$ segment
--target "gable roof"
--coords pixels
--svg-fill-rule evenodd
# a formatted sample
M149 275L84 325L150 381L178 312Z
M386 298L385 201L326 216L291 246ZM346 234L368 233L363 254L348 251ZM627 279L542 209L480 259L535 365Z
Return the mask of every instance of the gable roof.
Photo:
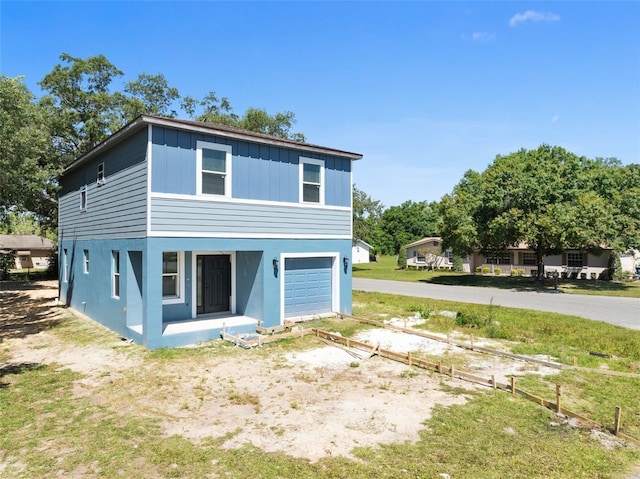
M374 247L363 240L359 239L358 239L354 245L352 246L355 246L359 244L361 244L371 249Z
M21 250L44 249L53 249L54 245L51 240L35 235L8 235L2 234L0 237L0 249L11 250Z
M232 139L296 149L303 151L338 156L354 160L362 159L362 154L345 151L287 139L213 123L183 120L147 115L141 115L136 118L69 165L62 173L61 176L75 169L96 156L150 125L185 130L200 133L219 136Z
M437 241L441 242L442 241L441 237L440 237L434 236L436 237L426 237L414 242L407 245L404 247L407 248L417 246L428 243L433 241Z

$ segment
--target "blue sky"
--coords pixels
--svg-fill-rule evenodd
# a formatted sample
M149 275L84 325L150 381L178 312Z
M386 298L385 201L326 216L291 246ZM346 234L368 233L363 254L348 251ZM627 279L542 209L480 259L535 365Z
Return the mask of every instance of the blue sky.
M202 98L210 91L229 98L237 114L249 107L294 112L298 121L294 130L303 132L311 143L362 153L365 158L354 166L354 184L388 207L407 201L437 200L450 191L468 169L483 171L496 156L548 143L588 157L616 157L624 163L640 163L640 2L358 2L222 2L160 1L14 2L0 1L0 73L9 76L25 75L25 82L36 95L41 94L37 84L58 62L62 52L81 58L102 53L125 73L123 81L135 80L139 73L162 73L182 94Z

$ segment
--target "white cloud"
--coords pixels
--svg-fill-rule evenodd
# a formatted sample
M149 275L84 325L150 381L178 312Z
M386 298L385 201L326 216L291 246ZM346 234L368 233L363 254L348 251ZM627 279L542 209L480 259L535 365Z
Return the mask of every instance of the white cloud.
M558 122L559 118L559 115L554 115L551 120L553 122L551 123L555 123Z
M495 38L495 34L490 32L474 32L471 36L471 40L475 42L489 42L494 40Z
M509 26L514 27L521 23L528 21L537 22L554 22L560 20L560 16L554 13L550 12L538 12L531 10L529 10L523 13L518 13L512 17L509 21Z

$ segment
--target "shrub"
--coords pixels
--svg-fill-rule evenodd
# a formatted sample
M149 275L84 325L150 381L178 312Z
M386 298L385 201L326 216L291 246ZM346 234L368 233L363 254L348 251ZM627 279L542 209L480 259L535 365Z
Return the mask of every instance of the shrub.
M9 251L0 253L0 280L4 280L9 278L9 270L15 268L15 251Z
M482 318L479 314L475 313L462 312L458 312L455 321L456 325L463 327L474 328L480 328L488 324L488 319Z
M518 271L520 271L516 269L512 269L510 273L511 276L513 277L518 276Z
M397 263L398 268L401 269L406 269L407 265L407 261L406 250L405 248L401 247L399 251Z
M482 272L482 268L481 266L477 266L475 269L476 274L477 273L481 273Z
M502 271L501 268L496 268L498 267L494 268L494 273L496 276L500 276L502 275Z
M457 255L453 255L453 259L452 270L455 272L463 272L464 268L463 267L463 259L462 257Z
M610 256L609 261L609 277L614 280L617 281L624 279L624 273L622 269L619 252L613 251Z
M487 266L483 267L482 268L482 274L489 274L491 270L490 267L485 267Z
M524 276L525 272L525 270L523 269L518 269L516 270L517 276Z

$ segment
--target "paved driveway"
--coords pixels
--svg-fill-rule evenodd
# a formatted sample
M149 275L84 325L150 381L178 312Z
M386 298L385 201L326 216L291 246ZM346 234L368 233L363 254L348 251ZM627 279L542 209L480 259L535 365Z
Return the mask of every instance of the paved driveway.
M380 292L401 295L471 303L488 304L492 301L494 305L559 313L578 316L589 319L598 320L625 327L640 330L640 298L632 298L570 294L553 292L539 292L508 290L492 288L461 286L452 286L431 284L357 278L353 278L353 289L371 292Z

